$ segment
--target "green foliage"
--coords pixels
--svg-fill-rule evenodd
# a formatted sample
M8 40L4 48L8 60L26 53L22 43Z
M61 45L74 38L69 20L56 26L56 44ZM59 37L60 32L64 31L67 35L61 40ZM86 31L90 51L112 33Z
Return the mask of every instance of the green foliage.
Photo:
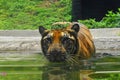
M106 16L100 21L99 22L95 21L95 19L84 20L80 20L78 21L86 25L90 28L111 28L115 27L120 28L120 7L117 12L113 13L115 12L110 11L109 10L107 15L106 13Z
M37 29L40 25L44 26L48 28L51 28L51 26L49 26L55 22L62 21L70 21L71 19L71 0L60 0L53 2L49 0L0 0L0 29L8 30L11 29Z
M62 29L67 27L71 24L68 23L64 23L66 24L56 24L52 25L51 29Z
M45 27L50 29L54 27L54 26L50 26L54 23L57 22L70 22L71 20L71 5L72 1L70 0L55 0L57 1L51 0L0 0L0 29L3 30L23 29L36 29L41 25ZM103 28L108 27L106 28L116 27L120 27L120 9L118 9L118 12L113 13L115 12L109 11L107 15L99 22L95 21L95 19L84 20L80 20L78 21L86 25L90 28ZM57 27L64 27L62 26L56 26Z
M120 74L118 73L112 73L104 74L106 73L101 73L99 74L94 74L91 76L93 79L94 80L118 80L116 79L120 78Z

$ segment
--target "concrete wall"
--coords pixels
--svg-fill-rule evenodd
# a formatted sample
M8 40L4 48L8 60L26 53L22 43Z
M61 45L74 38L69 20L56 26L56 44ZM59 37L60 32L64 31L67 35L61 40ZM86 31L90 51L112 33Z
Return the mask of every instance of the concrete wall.
M41 51L40 41L41 37L38 31L39 30L13 30L11 31L0 31L0 51L17 51L15 50L20 51L38 51L42 52ZM90 30L93 36L95 45L97 50L120 50L120 28L114 28L110 29L106 28L107 29L92 29Z

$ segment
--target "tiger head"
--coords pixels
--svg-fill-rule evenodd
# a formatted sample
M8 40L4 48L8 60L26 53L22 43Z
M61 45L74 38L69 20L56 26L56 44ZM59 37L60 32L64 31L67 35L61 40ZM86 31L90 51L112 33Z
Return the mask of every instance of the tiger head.
M42 36L41 43L41 47L44 54L47 59L52 62L59 62L64 61L66 60L68 56L73 55L76 53L77 53L78 45L79 45L77 39L77 34L80 28L79 24L75 24L73 25L72 26L72 27L68 29L67 28L61 29L48 30L41 26L39 27L39 31Z

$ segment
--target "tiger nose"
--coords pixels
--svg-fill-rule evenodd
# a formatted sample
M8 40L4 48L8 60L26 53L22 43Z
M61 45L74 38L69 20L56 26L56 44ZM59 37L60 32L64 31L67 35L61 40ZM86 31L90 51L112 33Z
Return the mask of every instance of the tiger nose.
M62 45L57 43L55 44L53 44L52 47L52 51L54 51L61 52L62 48Z
M62 54L62 53L61 49L55 49L50 52L50 53L54 55Z
M62 45L60 43L56 43L52 45L56 48L60 48Z

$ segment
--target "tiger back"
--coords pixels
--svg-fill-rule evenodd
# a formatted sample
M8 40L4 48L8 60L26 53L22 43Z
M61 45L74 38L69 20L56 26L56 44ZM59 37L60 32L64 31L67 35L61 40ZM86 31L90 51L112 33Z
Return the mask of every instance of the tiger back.
M80 27L77 37L79 46L78 52L77 52L76 56L80 58L81 59L87 59L91 57L95 54L95 46L93 40L93 38L89 30L85 25L78 23L79 25ZM70 27L71 29L72 25L77 24L77 23L73 23Z

